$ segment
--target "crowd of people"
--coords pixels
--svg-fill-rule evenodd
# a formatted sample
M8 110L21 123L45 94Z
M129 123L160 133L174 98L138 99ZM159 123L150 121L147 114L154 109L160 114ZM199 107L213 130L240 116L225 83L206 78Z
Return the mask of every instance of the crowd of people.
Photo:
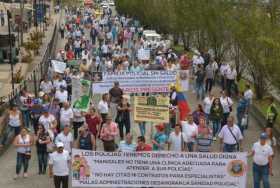
M195 50L192 58L185 54L180 56L175 54L172 49L168 49L161 44L153 48L147 44L143 35L143 29L138 22L130 18L113 14L110 8L104 9L101 17L96 16L93 9L85 7L84 9L78 8L65 8L65 21L60 28L61 39L66 38L65 48L58 51L56 59L67 63L67 68L63 74L58 73L50 66L48 73L41 82L39 96L35 97L25 89L21 92L19 103L12 105L7 116L7 125L1 141L2 146L6 144L12 133L16 136L14 142L17 153L15 180L19 177L23 167L23 177L28 177L28 168L32 145L36 146L38 162L38 174L46 174L48 168L49 175L54 177L54 183L56 188L62 184L64 188L68 187L68 182L70 157L72 148L77 148L87 150L103 150L107 152L121 151L126 152L170 151L181 152L234 152L243 151L242 141L246 136L246 130L249 124L249 113L253 98L253 91L248 83L244 92L237 91L234 86L237 73L233 66L223 63L219 65L208 52ZM131 117L132 112L131 95L124 93L118 80L110 90L102 95L100 101L92 101L88 111L82 111L71 104L72 89L71 82L72 77L96 81L96 72L115 71L127 71L138 72L146 70L177 70L180 74L181 83L170 86L170 123L154 124L156 132L152 135L151 144L145 142L149 135L146 130L148 122L134 122ZM269 187L268 175L272 173L272 160L277 143L272 131L273 126L277 117L277 111L272 99L267 114L267 127L261 135L259 142L255 143L250 154L254 159L253 171L255 188L261 187L259 181L263 180L265 188ZM137 51L142 48L151 50L152 61L142 61L137 58ZM198 106L192 111L188 100L188 90L196 92ZM133 135L131 130L135 125L139 127L139 135ZM219 95L214 95L213 86L217 86L221 91ZM219 139L219 149L215 149L214 144ZM134 143L133 136L137 136L137 143ZM99 146L100 141L104 146ZM237 101L232 97L238 97Z

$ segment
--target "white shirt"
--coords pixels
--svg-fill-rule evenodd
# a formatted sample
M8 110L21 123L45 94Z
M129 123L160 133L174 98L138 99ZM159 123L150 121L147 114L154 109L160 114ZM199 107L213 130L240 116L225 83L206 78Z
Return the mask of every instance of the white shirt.
M214 98L210 99L210 97L206 97L203 102L204 106L204 111L206 114L210 114L210 111Z
M66 89L67 85L65 80L58 81L60 80L54 80L53 83L54 89L55 87L58 91L60 88L60 86L64 86Z
M119 145L119 151L124 152L135 152L136 150L136 145L132 143L130 144L126 143L126 141L121 141Z
M231 80L235 80L235 79L237 75L236 69L229 69L231 68L227 69L226 74L227 79Z
M53 85L51 81L45 82L46 81L42 81L40 85L40 89L45 93L51 93L52 89L53 89Z
M64 150L63 153L59 153L56 151L50 154L49 164L52 165L53 165L53 172L55 176L65 176L69 175L69 166L70 156L68 151Z
M227 64L222 64L220 68L220 74L224 76L225 76L228 69L230 69L230 66Z
M182 130L184 134L185 134L187 138L187 142L193 142L195 141L195 137L193 137L198 135L198 129L197 125L193 122L194 123L190 124L186 121L181 121L182 126Z
M109 110L108 103L103 101L104 100L101 100L98 105L98 109L100 114L107 114Z
M60 115L60 123L63 125L70 125L71 119L73 119L74 116L72 108L64 109L66 108L61 108Z
M55 94L55 98L59 99L59 102L62 103L67 102L68 97L68 93L65 89L62 93L60 90L57 90Z
M169 142L171 144L170 151L176 151L181 152L182 150L182 142L186 142L185 143L187 142L187 138L185 134L181 132L177 135L176 136L175 132L172 132L169 137L168 143Z
M269 157L273 155L273 151L271 146L267 144L263 145L261 145L259 141L255 143L254 144L252 148L252 149L254 152L253 160L257 165L261 165L262 166L267 165L269 161L268 158Z
M233 104L233 102L231 98L229 97L220 97L220 101L223 108L223 112L225 113L229 113L230 111L230 106L234 105Z
M250 101L250 104L253 98L253 91L250 89L249 89L244 92L244 96L246 100Z
M73 118L73 122L84 122L85 121L85 117L82 115L81 110L74 108L73 109L73 116L74 114Z
M43 125L46 131L47 130L50 128L50 127L53 121L54 122L56 120L54 116L55 115L49 114L48 117L46 117L43 115L41 115L39 119L39 123Z
M229 144L234 145L232 144L237 144L235 139L231 133L229 129L228 125L224 125L219 134L218 135L219 138L223 139L223 141L225 144ZM230 128L232 132L235 136L238 141L243 139L242 133L241 132L238 126L234 124L232 128L231 126Z
M71 132L70 132L66 135L65 136L64 132L62 132L58 134L56 138L56 142L54 143L62 142L64 145L64 149L68 151L69 152L71 152L72 148L71 149L71 144L73 141L73 137Z
M193 63L195 66L200 64L204 64L204 60L202 56L198 56L196 54L193 58Z

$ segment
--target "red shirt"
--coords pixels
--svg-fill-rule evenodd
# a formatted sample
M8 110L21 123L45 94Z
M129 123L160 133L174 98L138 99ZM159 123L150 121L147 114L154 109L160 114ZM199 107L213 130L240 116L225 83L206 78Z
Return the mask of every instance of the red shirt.
M72 50L68 50L70 51L67 51L66 56L67 60L70 60L74 59L74 52Z
M101 123L101 122L100 118L96 116L94 117L92 117L92 116L88 114L88 115L85 116L86 120L86 122L88 125L89 130L95 137L97 134L97 125Z
M151 145L147 144L145 144L144 147L137 146L136 150L137 152L146 151L152 151L152 149Z

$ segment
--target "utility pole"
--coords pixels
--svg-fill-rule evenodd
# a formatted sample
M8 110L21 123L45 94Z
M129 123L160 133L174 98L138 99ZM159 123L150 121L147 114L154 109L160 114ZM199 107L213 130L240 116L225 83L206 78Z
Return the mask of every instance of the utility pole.
M13 72L14 70L12 56L12 45L11 30L10 25L11 19L12 15L11 17L11 13L8 9L7 12L8 24L8 28L9 44L9 52L10 50L9 56L9 60L11 68L11 76L12 92L13 97L14 95L14 77Z
M24 12L24 0L21 0L20 3L20 15L21 17L20 22L21 38L20 36L21 40L21 46L23 43L23 32L24 28L23 30L24 26L23 19L24 15L23 10Z

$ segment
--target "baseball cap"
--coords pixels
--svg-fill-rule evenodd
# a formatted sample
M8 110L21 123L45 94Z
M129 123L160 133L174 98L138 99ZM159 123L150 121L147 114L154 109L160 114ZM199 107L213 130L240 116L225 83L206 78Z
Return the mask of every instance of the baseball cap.
M64 144L62 142L58 142L57 144L56 142L56 147L59 148L60 147L64 147Z
M262 139L263 140L268 138L268 137L267 133L264 132L260 134L260 139Z

